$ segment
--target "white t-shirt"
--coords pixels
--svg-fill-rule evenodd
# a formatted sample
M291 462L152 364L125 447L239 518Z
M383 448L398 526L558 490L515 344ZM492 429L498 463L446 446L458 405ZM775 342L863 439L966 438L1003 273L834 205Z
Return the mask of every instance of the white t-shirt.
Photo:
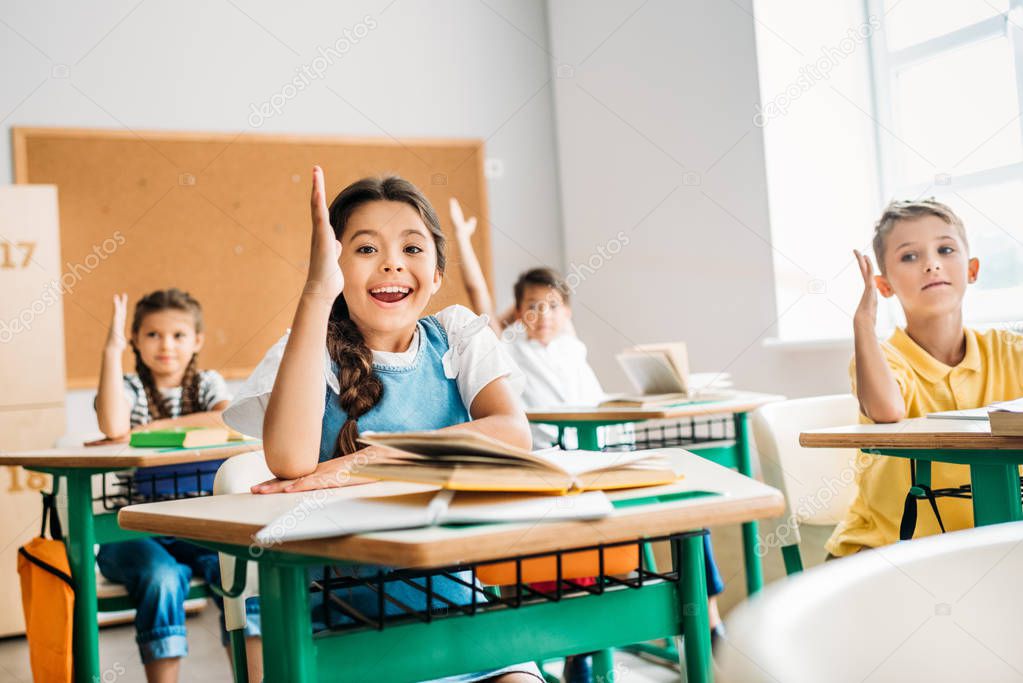
M529 339L518 322L508 334L502 335L511 358L518 364L525 376L525 388L522 396L527 409L567 405L582 406L595 406L607 396L587 360L587 349L584 343L572 334L561 334L545 346L538 341ZM557 430L554 426L532 424L534 447L545 447L557 441Z
M498 378L508 377L514 396L519 396L524 381L521 373L489 326L486 316L477 316L464 306L452 305L434 314L448 335L449 349L442 358L446 377L455 381L467 412L480 390ZM264 415L290 332L290 328L266 353L254 371L240 388L235 398L222 416L226 424L245 434L261 438ZM373 350L374 364L400 367L412 365L419 349L420 333L417 325L409 348L402 352L389 352ZM337 375L333 372L329 355L324 346L323 363L324 388L329 386L336 394L340 391Z

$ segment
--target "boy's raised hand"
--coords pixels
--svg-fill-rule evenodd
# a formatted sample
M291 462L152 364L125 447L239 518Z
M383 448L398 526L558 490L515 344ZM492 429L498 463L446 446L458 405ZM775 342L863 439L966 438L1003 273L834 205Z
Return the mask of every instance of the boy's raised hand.
M477 217L465 218L461 207L456 198L451 197L449 202L451 218L455 229L456 237L463 239L469 239L474 233L477 226Z
M311 199L312 230L310 263L304 292L333 302L343 290L344 280L339 264L339 260L342 249L341 242L337 240L330 224L325 192L323 170L318 166L314 166Z
M864 291L854 316L854 324L864 326L872 331L876 322L877 306L877 292L875 283L872 263L868 257L857 250L853 250L864 281Z
M106 342L106 349L119 353L123 351L127 345L127 340L125 335L127 310L127 294L113 295L113 309L111 323Z

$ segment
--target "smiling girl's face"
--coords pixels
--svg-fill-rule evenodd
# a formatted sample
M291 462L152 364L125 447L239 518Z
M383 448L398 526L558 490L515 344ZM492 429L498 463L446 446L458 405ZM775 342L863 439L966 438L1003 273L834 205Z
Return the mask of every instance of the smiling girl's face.
M884 275L877 276L878 290L885 296L897 295L907 315L935 315L960 310L967 285L975 281L979 268L978 259L969 257L966 246L956 228L937 216L928 215L917 218L899 220L885 238Z
M177 386L194 354L202 348L204 334L197 332L195 318L191 312L171 308L148 313L140 323L138 331L132 340L138 350L143 362L161 386Z
M352 319L362 332L371 348L390 351L404 351L411 340L412 331L433 295L439 290L443 276L438 268L437 251L432 235L416 209L407 203L391 201L371 201L357 208L346 223L341 240L343 248L339 262L344 279L343 293ZM381 340L396 340L398 348L378 348Z

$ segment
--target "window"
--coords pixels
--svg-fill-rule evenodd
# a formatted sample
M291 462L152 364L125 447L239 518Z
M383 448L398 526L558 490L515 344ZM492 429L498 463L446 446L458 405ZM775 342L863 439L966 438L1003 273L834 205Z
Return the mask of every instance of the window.
M873 73L879 120L878 144L884 200L933 196L951 206L965 222L972 254L981 258L981 276L968 292L963 315L970 323L996 323L1023 318L1023 155L1023 120L1020 115L1023 89L1023 0L867 0L867 11L881 15L882 29L872 37ZM886 306L888 326L902 322L897 304Z
M845 0L829 2L753 0L762 99L753 120L764 134L780 340L795 341L851 337L851 317L862 291L862 280L850 254L853 247L869 252L873 225L888 200L933 196L951 206L966 222L972 254L981 258L981 276L966 296L965 317L971 324L1023 319L1023 120L1020 115L1023 95L1023 0ZM879 311L879 328L889 328L902 322L897 301L890 300Z

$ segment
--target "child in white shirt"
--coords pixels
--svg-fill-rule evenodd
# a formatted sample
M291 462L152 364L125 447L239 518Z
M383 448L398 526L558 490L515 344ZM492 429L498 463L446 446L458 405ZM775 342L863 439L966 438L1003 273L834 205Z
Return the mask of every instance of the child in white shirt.
M595 406L607 397L588 362L586 345L576 336L571 323L570 288L557 272L549 268L534 268L522 274L514 285L515 305L500 316L495 315L494 304L471 242L478 221L475 217L465 218L457 200L451 197L450 212L461 257L460 262L463 280L475 313L486 316L511 356L526 376L522 397L527 409L563 405ZM714 561L708 534L705 543L711 629L714 639L723 632L715 596L723 591L724 585ZM531 424L534 448L550 446L558 440L557 428L549 425ZM602 441L623 436L621 426L602 428Z
M550 268L536 268L523 273L514 286L515 306L500 316L495 315L493 302L471 242L476 225L476 217L465 219L457 200L451 198L451 213L461 256L462 276L475 312L488 317L491 326L505 344L506 350L524 373L526 382L522 398L527 409L563 405L593 406L605 399L606 394L587 360L587 347L575 334L571 323L570 290L558 273ZM557 429L553 426L533 424L532 429L534 447L547 447L558 441Z

